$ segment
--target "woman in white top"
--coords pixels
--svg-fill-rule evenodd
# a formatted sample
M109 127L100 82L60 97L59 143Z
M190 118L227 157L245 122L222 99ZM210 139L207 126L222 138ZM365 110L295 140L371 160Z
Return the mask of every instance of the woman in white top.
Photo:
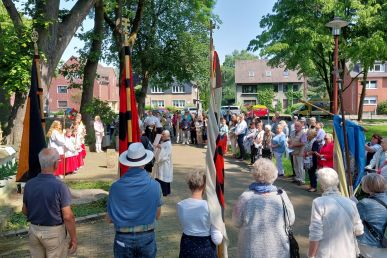
M311 220L309 230L309 247L308 258L353 258L357 257L356 250L356 240L355 236L363 235L363 225L356 207L355 203L348 198L342 197L338 189L339 179L336 171L331 168L322 168L317 173L321 187L324 192L322 197L315 198L312 205Z
M173 175L172 152L172 145L170 139L170 133L168 130L164 130L161 135L161 143L156 146L154 168L155 178L160 184L162 190L163 196L167 196L171 193L170 184L173 180Z
M59 159L58 167L54 174L56 176L60 176L61 178L65 174L64 167L64 150L65 140L62 129L61 122L57 120L54 120L48 132L47 131L47 136L49 139L48 147L55 148L58 152L60 156L60 161Z
M220 231L216 229L211 225L210 216L208 205L206 200L203 200L204 191L206 184L206 176L204 172L197 170L190 173L188 179L187 183L192 193L192 197L181 201L177 204L177 214L181 225L183 229L183 233L180 244L180 251L179 258L217 258L216 249L216 245L219 245L223 241L223 236Z
M95 116L94 127L96 143L96 152L98 153L102 152L101 145L102 143L102 139L104 135L104 127L102 122L101 121L100 116Z

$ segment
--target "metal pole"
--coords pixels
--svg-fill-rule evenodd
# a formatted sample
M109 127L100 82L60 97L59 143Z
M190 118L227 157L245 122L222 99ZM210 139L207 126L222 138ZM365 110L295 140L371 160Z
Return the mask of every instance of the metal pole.
M336 114L337 114L338 110L338 81L339 77L338 70L338 50L339 46L338 41L339 37L338 35L334 35L335 46L334 53L334 64L333 83L333 113Z
M350 165L350 159L348 141L346 129L346 124L344 107L343 102L342 91L340 87L339 94L341 106L342 125L343 129L344 143L345 150L346 166L346 170L349 182L349 192L350 196L353 196L353 183Z

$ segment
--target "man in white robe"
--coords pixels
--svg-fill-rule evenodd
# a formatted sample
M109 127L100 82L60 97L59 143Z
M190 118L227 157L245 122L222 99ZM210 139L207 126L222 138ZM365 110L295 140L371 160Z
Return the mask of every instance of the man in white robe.
M155 146L155 156L154 171L155 179L160 183L164 197L171 193L170 184L173 180L173 175L172 152L172 145L170 139L170 133L168 130L164 130L161 135L161 143Z

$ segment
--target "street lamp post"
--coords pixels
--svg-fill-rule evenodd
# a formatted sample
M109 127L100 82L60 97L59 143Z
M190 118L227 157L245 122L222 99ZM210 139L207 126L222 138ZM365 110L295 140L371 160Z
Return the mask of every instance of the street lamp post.
M199 114L199 96L198 85L196 85L196 88L195 86L194 90L196 94L196 105L197 117Z
M338 58L339 40L339 36L342 28L348 25L348 22L343 20L339 17L335 16L333 20L327 23L326 26L332 28L332 33L334 37L335 44L334 53L334 62L333 83L333 114L337 114L338 108L338 81L339 77L338 64Z

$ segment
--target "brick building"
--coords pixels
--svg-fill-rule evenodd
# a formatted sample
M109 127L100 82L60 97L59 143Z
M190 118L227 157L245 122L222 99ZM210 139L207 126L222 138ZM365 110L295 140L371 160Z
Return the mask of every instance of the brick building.
M366 94L365 98L363 102L363 112L366 114L376 114L377 105L381 102L387 100L387 64L380 62L376 62L373 67L369 72L367 77L366 90ZM344 109L346 113L353 114L357 114L358 112L360 98L362 87L363 76L362 74L355 78L362 70L361 66L358 64L354 66L353 70L348 73L345 73L344 82L344 87L349 87L345 89L343 95Z
M177 108L194 107L196 106L194 99L198 99L199 92L196 86L190 82L186 83L180 83L174 82L176 83L172 83L170 87L166 89L159 87L150 85L148 88L147 94L145 102L145 105L151 106L152 108L173 106Z
M82 84L82 78L74 78L72 82L60 73L58 76L53 78L49 88L48 98L49 106L49 112L57 112L66 108L74 108L79 111L81 100L81 90L76 88L69 88L71 83ZM97 72L97 77L94 82L93 91L93 97L108 102L111 108L118 113L119 109L119 94L118 81L113 67L105 67L99 64L98 63ZM71 57L64 65L74 67L76 69L78 62L75 57Z
M305 77L299 76L296 71L286 69L285 67L272 67L268 65L268 60L235 60L235 67L236 103L243 105L254 105L259 103L257 94L259 87L269 86L273 88L275 95L273 102L274 108L280 101L284 109L293 104L288 102L286 93L290 88L294 91L303 91L305 97L307 85Z

